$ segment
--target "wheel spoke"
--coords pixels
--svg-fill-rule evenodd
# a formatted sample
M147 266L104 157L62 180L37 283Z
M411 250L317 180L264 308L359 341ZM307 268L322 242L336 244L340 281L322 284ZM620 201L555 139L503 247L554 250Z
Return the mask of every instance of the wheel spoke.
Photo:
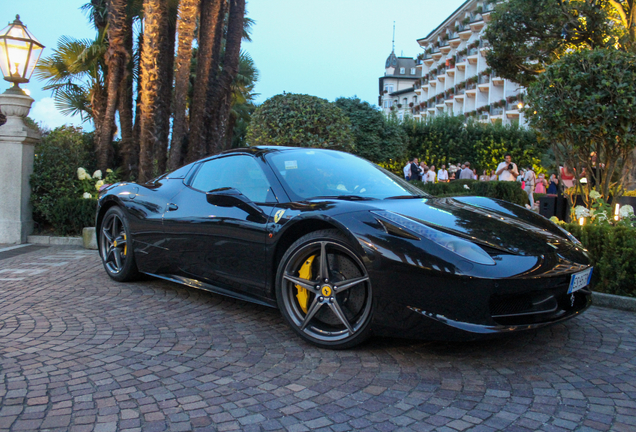
M292 276L288 274L284 274L283 278L310 291L314 293L319 293L319 290L316 289L314 283L311 281Z
M335 293L339 293L344 291L358 284L369 280L369 276L362 276L364 277L355 278L342 281L335 284L333 288Z
M319 302L317 298L318 297L314 297L313 301L304 319L300 329L304 330L316 313L320 308L323 304L324 303Z
M109 231L110 228L106 227L102 229L102 232L106 240L108 241L109 245L112 245L113 243L113 238L108 231Z
M112 238L117 238L119 233L117 227L118 218L114 216L113 219L111 229L111 234Z
M116 269L118 272L122 270L121 252L120 251L118 248L114 248L113 251L115 262L117 269Z
M322 283L329 279L329 274L328 261L327 257L326 248L327 242L323 241L321 242L320 263L320 268L319 272L320 274L320 282Z
M333 312L338 318L346 327L350 333L351 334L355 333L354 332L354 331L342 310L341 309L337 301L337 300L332 303L329 303L330 308Z

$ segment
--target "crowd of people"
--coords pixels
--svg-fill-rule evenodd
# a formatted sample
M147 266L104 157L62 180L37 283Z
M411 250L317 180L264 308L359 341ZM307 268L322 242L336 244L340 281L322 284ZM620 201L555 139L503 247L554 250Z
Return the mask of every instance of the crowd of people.
M421 181L425 183L434 182L448 182L459 179L469 179L483 181L519 181L522 189L528 194L530 208L535 207L534 194L557 194L559 181L556 174L551 174L548 181L544 174L536 175L531 166L520 170L513 161L511 154L506 154L503 161L493 171L484 170L482 175L478 175L477 170L471 168L470 161L462 164L450 164L447 171L445 164L437 171L434 165L429 166L423 161L419 162L415 157L404 166L403 171L405 179L409 181ZM565 187L572 187L567 182L573 182L574 176L565 168L561 168L561 176Z

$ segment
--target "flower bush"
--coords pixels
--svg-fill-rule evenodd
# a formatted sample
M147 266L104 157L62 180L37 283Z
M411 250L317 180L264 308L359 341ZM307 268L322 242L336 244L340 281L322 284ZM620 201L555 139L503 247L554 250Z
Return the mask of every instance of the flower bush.
M100 190L105 186L119 182L119 174L120 168L115 171L111 169L106 169L106 176L103 180L101 170L96 170L91 177L83 167L77 168L77 176L81 183L83 191L82 198L87 199L92 198L97 199Z

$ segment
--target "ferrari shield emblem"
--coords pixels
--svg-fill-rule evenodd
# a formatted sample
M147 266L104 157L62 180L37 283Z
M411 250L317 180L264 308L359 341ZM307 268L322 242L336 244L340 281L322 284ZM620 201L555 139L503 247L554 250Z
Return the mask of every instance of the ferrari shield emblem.
M279 210L275 213L274 220L275 223L278 223L282 216L283 216L285 212L284 208L283 210Z

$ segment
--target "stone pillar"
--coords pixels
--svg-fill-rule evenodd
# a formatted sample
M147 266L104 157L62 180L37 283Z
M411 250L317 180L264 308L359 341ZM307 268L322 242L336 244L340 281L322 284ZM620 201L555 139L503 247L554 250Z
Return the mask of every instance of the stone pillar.
M33 171L34 153L34 148L40 137L39 133L24 124L23 119L28 115L33 99L19 91L12 89L0 95L0 109L7 119L6 123L0 127L0 243L20 244L26 242L27 237L33 230L32 210L30 202L30 192L29 178Z

